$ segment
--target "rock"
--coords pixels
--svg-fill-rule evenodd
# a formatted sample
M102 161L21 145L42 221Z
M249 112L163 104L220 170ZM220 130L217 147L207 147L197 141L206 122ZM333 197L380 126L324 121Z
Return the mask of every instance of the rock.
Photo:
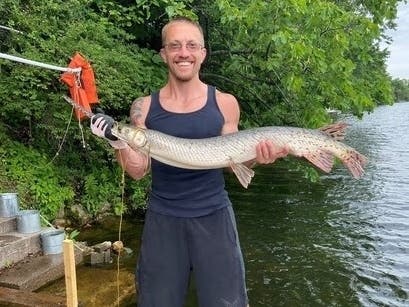
M104 241L104 242L97 244L91 247L95 250L93 251L99 252L103 252L107 250L110 250L112 245L113 244L109 241Z
M88 252L86 256L84 262L90 265L92 265L103 264L112 262L111 253L111 247L112 245L110 241L104 241L104 242L94 245L90 247L90 252Z
M112 249L117 253L119 253L123 251L124 247L124 246L122 241L115 241L112 245Z

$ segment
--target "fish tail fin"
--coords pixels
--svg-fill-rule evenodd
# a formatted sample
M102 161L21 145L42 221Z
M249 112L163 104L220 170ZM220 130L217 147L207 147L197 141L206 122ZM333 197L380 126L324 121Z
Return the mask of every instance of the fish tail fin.
M254 176L255 172L251 169L241 163L237 163L231 162L230 165L234 173L244 188L247 188L251 181Z
M304 154L303 155L305 158L317 167L327 173L329 173L331 170L333 166L334 162L334 158L333 154L330 153L321 149L318 149L318 150Z
M361 177L363 175L364 171L363 167L364 167L367 162L367 158L363 155L355 150L351 149L352 150L348 150L347 154L341 159L343 164L349 170L353 177L357 179Z
M343 122L339 122L333 124L327 125L323 127L319 128L319 130L327 135L333 139L337 141L343 140L345 137L346 132L347 124Z

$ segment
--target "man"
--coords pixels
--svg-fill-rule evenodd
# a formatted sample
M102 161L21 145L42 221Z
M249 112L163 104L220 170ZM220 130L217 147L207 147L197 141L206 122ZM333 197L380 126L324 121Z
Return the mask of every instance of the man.
M91 119L91 128L95 134L107 138L112 146L116 149L118 161L128 174L135 179L140 179L146 174L150 164L152 173L152 187L149 199L137 269L138 307L183 307L189 280L190 272L193 272L200 307L211 307L230 306L245 307L248 303L245 284L243 258L240 249L233 210L225 188L223 170L190 170L169 166L148 157L141 153L133 150L121 140L117 140L110 132L114 120L106 115L98 114ZM133 124L183 138L205 138L237 131L240 113L238 102L234 96L221 92L199 80L199 71L206 55L203 32L199 24L187 18L182 17L171 20L162 30L162 47L160 55L168 67L168 80L164 87L150 96L139 98L133 102L130 112L130 117ZM262 164L272 163L278 158L286 155L287 151L276 147L269 141L258 143L256 160L247 162L249 166L256 162Z

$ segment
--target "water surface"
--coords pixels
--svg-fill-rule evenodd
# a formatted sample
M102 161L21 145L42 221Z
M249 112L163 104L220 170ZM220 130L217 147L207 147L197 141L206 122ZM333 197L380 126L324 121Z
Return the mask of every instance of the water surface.
M270 166L257 168L255 178L248 190L244 190L232 176L228 175L227 184L237 217L240 238L246 264L247 284L251 306L409 306L409 135L409 103L399 103L392 106L379 107L372 113L364 116L362 121L347 117L341 119L350 123L346 142L367 156L369 160L364 177L360 180L353 179L342 165L337 165L331 174L322 176L320 182L312 183L304 178L302 173L288 169L288 164L281 162ZM77 273L79 297L86 306L107 306L115 304L116 297L128 297L120 306L133 306L133 273L140 241L143 220L125 222L122 237L125 244L134 249L135 253L121 259L119 275L120 285L118 293L116 284L117 276L116 263L97 268L79 267ZM114 220L81 235L92 243L118 239L117 227L118 221ZM63 280L42 291L64 291ZM196 307L194 291L190 290L187 307Z

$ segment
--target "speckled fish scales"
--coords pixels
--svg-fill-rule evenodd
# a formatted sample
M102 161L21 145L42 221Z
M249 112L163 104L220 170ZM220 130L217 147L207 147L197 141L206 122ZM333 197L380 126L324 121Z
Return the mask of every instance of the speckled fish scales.
M280 127L276 126L255 128L215 137L200 139L188 139L175 137L153 130L139 128L120 124L113 127L112 133L129 144L133 148L141 151L153 158L164 163L177 167L192 169L209 169L231 167L244 187L247 187L255 173L241 163L254 159L256 155L255 147L261 140L271 140L275 145L288 149L289 154L299 157L303 157L325 172L330 172L334 162L334 156L339 158L348 169L354 178L359 178L363 173L363 167L366 162L366 158L354 149L339 141L344 135L346 125L342 123L337 123L318 129L310 129L291 127Z

